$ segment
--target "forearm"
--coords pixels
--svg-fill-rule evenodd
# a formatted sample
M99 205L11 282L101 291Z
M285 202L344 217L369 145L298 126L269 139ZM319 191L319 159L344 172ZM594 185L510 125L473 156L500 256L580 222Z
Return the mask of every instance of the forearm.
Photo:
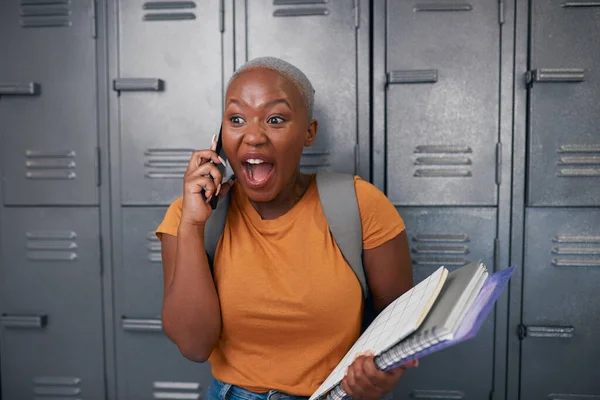
M221 329L221 322L219 301L204 249L204 231L200 228L189 226L180 226L178 233L176 260L173 277L166 291L164 300L162 317L164 330L168 337L176 343L183 355L192 360L202 362L206 360L217 343Z

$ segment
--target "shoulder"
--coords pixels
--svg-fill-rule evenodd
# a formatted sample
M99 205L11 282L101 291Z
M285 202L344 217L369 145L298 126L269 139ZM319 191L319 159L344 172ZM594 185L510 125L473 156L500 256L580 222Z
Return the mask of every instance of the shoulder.
M371 183L358 176L354 176L354 182L359 209L361 216L363 239L363 247L365 250L377 247L392 239L405 230L404 222L397 209L382 191Z
M173 201L169 206L166 211L164 215L163 219L157 228L155 232L159 240L162 239L162 234L166 233L173 236L177 236L177 232L178 230L182 212L182 207L183 197L181 196Z

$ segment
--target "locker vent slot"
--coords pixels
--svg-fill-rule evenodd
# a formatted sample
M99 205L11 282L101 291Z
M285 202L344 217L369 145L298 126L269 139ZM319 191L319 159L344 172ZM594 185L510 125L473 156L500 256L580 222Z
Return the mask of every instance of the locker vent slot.
M456 11L460 11L464 12L467 11L471 11L473 8L471 4L462 2L461 3L455 2L433 2L429 3L416 4L414 7L414 12L423 12Z
M314 5L327 4L327 0L274 0L273 2L274 6L287 6L289 7L276 8L272 15L275 17L291 17L314 16L327 16L331 12L325 7L319 7ZM311 7L304 7L306 6L313 6Z
M526 326L526 337L535 338L563 338L568 339L574 337L574 328L570 326Z
M330 154L331 154L329 150L326 149L322 150L316 150L304 151L301 157L300 163L300 167L303 172L307 173L314 172L320 169L328 167L331 165L329 158Z
M465 154L472 154L472 149L469 147L449 145L450 146L440 145L425 145L416 147L414 152L416 155L413 164L416 167L413 174L416 177L454 178L472 177L472 172L470 166L472 163L472 158Z
M145 174L146 178L155 179L181 179L184 175L191 156L193 153L193 149L159 148L154 149L149 149L145 151Z
M558 177L574 178L581 177L600 177L600 144L583 145L579 144L567 144L559 147L557 151L559 155L557 165L559 166L557 174Z
M25 150L25 162L26 170L25 175L27 179L42 180L71 180L77 177L75 170L76 166L75 158L76 156L75 151L70 150L58 151L47 151Z
M150 1L143 4L143 9L151 11L164 11L162 12L153 12L144 14L143 19L145 21L167 21L190 20L196 20L196 15L191 12L180 12L183 10L192 9L196 8L196 3L192 1Z
M548 400L600 400L600 395L588 395L566 394L559 394L553 393L548 396Z
M413 399L430 400L442 400L440 399L448 400L461 399L465 398L464 392L449 390L413 390L411 394Z
M153 390L154 399L170 399L174 400L185 399L195 400L201 398L201 385L196 382L179 382L157 381L153 383L154 392Z
M69 7L70 3L69 0L20 0L21 7L20 12L20 23L22 27L27 28L67 27L71 26L71 11Z
M552 259L552 264L559 267L600 267L600 236L568 235L559 235L553 238L553 243L558 244L553 247L551 253L557 257Z
M567 8L589 7L600 7L600 1L567 1L562 4L562 7ZM592 397L595 399L598 397Z
M148 256L149 261L154 263L158 263L162 262L161 255L161 244L153 230L147 234L147 238L148 242L147 247L149 251Z
M431 265L462 266L468 264L469 260L466 255L470 253L470 249L466 243L470 242L469 237L465 234L423 234L419 233L411 237L413 243L418 243L411 248L413 263L416 265Z
M40 261L73 261L77 259L77 252L78 246L76 240L77 234L72 231L41 231L36 231L26 232L26 238L27 258L31 260Z
M438 69L429 69L427 70L395 70L388 73L387 78L387 84L405 84L428 83L433 83L437 82L438 78Z
M80 385L82 380L78 377L37 377L33 379L34 387L34 394L40 396L52 396L53 399L59 396L80 396L82 391Z

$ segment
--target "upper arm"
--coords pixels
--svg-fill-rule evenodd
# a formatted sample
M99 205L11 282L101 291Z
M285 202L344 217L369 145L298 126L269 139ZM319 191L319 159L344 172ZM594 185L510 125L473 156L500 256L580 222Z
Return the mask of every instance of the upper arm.
M173 278L175 266L176 259L177 245L177 237L169 234L162 234L161 245L161 252L163 272L163 295L167 293L167 289L169 288Z
M408 243L405 231L402 232L390 240L372 249L364 250L364 265L370 291L373 297L374 305L377 312L379 312L397 298L410 289L413 285L413 278L412 267Z
M371 184L358 178L355 181L357 197L361 216L363 239L363 261L369 289L373 297L375 308L379 311L410 289L413 285L412 267L407 237L404 222L394 206L381 191Z

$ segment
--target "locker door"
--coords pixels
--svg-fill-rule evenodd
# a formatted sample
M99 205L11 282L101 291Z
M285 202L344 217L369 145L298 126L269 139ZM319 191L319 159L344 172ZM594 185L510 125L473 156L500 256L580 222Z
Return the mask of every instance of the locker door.
M357 36L355 21L358 10L351 1L313 2L307 5L301 4L309 2L253 1L245 3L247 15L245 25L237 28L246 32L246 59L240 59L240 65L247 60L262 56L275 56L290 62L302 70L310 80L315 90L314 118L319 121L317 138L313 146L305 149L301 162L301 169L305 172L313 172L317 170L332 170L354 174L358 172L356 160L358 156L357 141L357 48L356 44ZM235 45L242 46L243 42Z
M181 355L176 345L161 332L161 312L163 293L163 279L160 244L155 235L154 231L164 216L165 208L127 208L123 210L123 261L116 270L116 314L118 366L119 388L119 398L128 399L195 399L204 398L212 376L208 363L200 364L189 361Z
M589 398L600 398L600 382L597 375L600 370L600 347L597 342L600 329L600 315L598 308L600 297L598 290L600 283L600 210L580 208L554 209L527 209L525 234L523 310L524 338L522 342L521 399L547 398L558 399L580 398L576 395L596 395Z
M472 2L391 1L387 3L386 52L387 85L386 90L387 195L397 205L493 205L497 204L496 181L496 152L498 137L499 37L498 10L490 1L477 0Z
M98 203L96 156L97 152L95 38L92 1L25 1L9 0L0 2L0 123L0 148L4 185L4 203L26 205L90 205Z
M2 395L7 399L46 398L79 398L104 400L103 327L99 230L99 215L97 209L81 208L54 208L11 209L4 213L2 228L2 254L0 274L0 350L2 354Z
M213 134L218 133L221 117L222 91L221 87L222 63L219 0L172 2L133 0L120 0L118 4L119 18L119 38L118 43L119 75L113 82L113 89L118 93L120 116L121 202L128 205L167 205L182 193L182 178L193 150L208 148Z
M450 271L474 261L482 260L491 273L494 269L494 249L496 226L496 211L491 208L411 208L399 208L407 228L407 235L411 249L415 284L419 283L441 266L447 267ZM403 378L394 391L394 397L402 399L488 399L492 390L494 358L494 317L492 312L488 317L477 336L469 341L421 359L419 368L411 371Z
M597 105L600 101L600 54L597 50L600 39L600 3L579 1L557 2L534 0L531 6L530 64L532 69L526 77L529 83L529 124L528 204L534 206L575 206L598 205L600 196L600 116ZM586 4L597 8L582 7Z

